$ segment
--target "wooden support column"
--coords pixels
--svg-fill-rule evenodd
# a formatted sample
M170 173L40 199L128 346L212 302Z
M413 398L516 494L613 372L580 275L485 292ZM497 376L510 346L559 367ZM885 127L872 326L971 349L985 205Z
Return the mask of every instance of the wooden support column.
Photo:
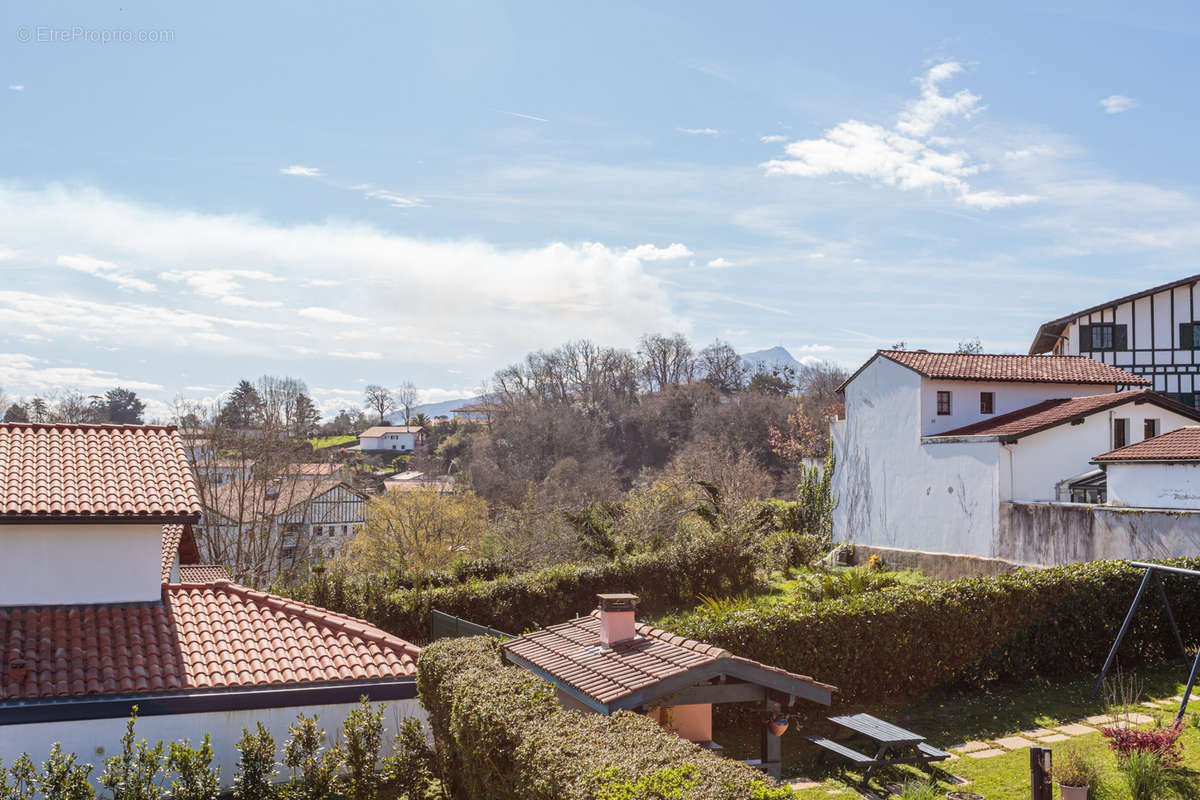
M761 727L762 744L761 753L761 766L767 774L777 779L781 777L781 737L772 735L768 722L781 712L781 707L778 702L768 699L764 701L765 718Z

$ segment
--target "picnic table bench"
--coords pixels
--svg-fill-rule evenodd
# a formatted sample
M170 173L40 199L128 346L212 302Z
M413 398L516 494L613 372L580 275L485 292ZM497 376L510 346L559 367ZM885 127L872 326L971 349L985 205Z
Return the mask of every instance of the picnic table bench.
M949 758L951 754L925 743L925 737L864 713L829 717L831 722L875 743L878 747L875 755L871 756L828 738L817 736L807 736L808 741L861 767L866 767L866 777L876 767L894 764L911 763L926 765Z

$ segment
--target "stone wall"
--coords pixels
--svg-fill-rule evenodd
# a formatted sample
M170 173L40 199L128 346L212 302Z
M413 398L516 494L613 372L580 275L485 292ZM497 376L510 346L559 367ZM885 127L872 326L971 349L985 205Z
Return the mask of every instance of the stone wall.
M1049 566L1098 559L1158 559L1200 555L1200 511L1121 508L1093 505L1007 502L1000 504L1000 510L996 556L1005 561Z
M860 565L867 564L872 556L877 556L891 569L915 569L930 577L942 580L951 580L964 577L991 577L1010 572L1022 567L1038 565L1015 563L999 559L943 553L929 552L855 544L853 562Z

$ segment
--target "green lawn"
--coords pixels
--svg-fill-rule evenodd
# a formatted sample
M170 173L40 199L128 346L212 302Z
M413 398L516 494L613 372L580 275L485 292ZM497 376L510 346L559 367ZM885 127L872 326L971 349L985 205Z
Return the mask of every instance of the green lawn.
M318 449L356 442L358 437L351 435L337 436L315 437L308 440L314 449Z
M875 711L877 715L925 735L930 743L945 749L970 741L987 741L1028 730L1053 727L1107 712L1103 699L1087 700L1094 678L1086 676L1062 683L997 689L984 692L942 691L899 709ZM942 764L937 774L944 789L961 788L981 793L989 800L1026 800L1029 796L1029 749L1020 749L983 760L962 756ZM827 757L803 738L814 729L792 730L783 737L785 777L804 776L822 785L796 793L806 800L840 795L853 797L861 783L861 774L843 770L835 756ZM1191 662L1179 662L1139 671L1136 676L1143 684L1142 699L1166 699L1180 694ZM714 735L732 758L757 758L759 742L752 724L720 721ZM1056 749L1068 745L1100 754L1112 792L1105 798L1124 800L1129 795L1121 788L1115 762L1099 732L1052 744ZM1200 730L1188 724L1183 735L1184 775L1192 783L1200 787ZM907 766L875 771L867 788L883 797L887 785L924 777L920 772ZM1134 710L1170 722L1175 708L1165 707L1160 711L1138 706ZM970 782L958 788L948 779L952 775ZM1193 709L1200 712L1200 701Z

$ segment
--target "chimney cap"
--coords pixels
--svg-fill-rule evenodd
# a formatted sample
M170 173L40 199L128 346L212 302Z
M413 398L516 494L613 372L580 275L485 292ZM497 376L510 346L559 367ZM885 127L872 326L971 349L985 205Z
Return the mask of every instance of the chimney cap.
M637 595L626 593L602 593L597 595L600 602L600 609L606 611L633 611L639 599Z

